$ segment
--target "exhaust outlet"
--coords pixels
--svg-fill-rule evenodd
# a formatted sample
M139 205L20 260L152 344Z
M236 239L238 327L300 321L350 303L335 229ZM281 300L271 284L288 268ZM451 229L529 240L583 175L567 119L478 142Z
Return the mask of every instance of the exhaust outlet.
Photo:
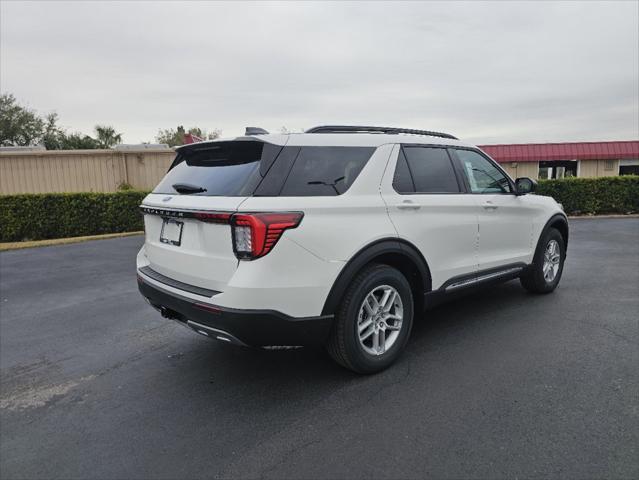
M188 320L187 325L196 332L200 334L209 338L239 346L246 346L246 344L227 332L204 325L190 320Z

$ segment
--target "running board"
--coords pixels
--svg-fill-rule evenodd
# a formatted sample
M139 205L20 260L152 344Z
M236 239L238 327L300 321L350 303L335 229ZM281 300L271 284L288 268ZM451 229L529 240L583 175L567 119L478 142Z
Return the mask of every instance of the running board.
M467 292L472 291L474 286L478 288L511 280L521 276L530 265L521 262L501 266L501 267L494 268L454 277L448 280L437 289L424 294L424 308L430 308L462 295Z
M524 266L517 266L493 272L481 274L475 277L468 278L455 281L446 286L444 290L447 292L475 285L484 282L497 279L503 277L515 277L524 270Z

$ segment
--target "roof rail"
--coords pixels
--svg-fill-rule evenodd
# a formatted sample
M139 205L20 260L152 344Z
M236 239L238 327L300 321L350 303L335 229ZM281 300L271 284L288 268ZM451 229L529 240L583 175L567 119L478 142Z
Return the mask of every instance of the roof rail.
M422 130L387 127L361 126L328 125L327 125L325 126L319 126L309 129L304 133L362 133L366 132L392 134L401 134L399 133L410 134L432 136L457 140L458 138L450 134L446 133Z

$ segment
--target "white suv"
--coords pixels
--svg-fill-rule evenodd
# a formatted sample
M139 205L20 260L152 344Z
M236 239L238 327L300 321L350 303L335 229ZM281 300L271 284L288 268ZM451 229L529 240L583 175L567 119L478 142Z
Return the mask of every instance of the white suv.
M560 205L549 197L530 195L536 183L527 177L513 181L488 155L448 134L395 128L324 126L299 134L272 135L260 129L248 129L245 137L180 146L169 172L142 204L147 239L137 258L138 283L142 295L167 318L173 319L208 337L239 345L266 346L322 344L339 364L360 373L376 372L390 365L400 354L409 337L414 316L430 305L478 286L518 278L527 290L539 293L553 292L561 278L568 239L568 223Z

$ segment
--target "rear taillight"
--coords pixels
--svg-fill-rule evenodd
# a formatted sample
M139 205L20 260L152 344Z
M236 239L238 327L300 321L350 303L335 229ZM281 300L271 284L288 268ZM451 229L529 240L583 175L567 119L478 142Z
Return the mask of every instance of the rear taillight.
M238 258L252 260L263 256L269 253L283 234L284 230L298 227L304 215L300 212L291 212L289 213L264 213L236 214L232 215L230 221L232 229L233 245L234 252Z
M209 223L216 223L225 224L229 223L231 215L230 213L224 213L196 212L192 215L198 220Z

